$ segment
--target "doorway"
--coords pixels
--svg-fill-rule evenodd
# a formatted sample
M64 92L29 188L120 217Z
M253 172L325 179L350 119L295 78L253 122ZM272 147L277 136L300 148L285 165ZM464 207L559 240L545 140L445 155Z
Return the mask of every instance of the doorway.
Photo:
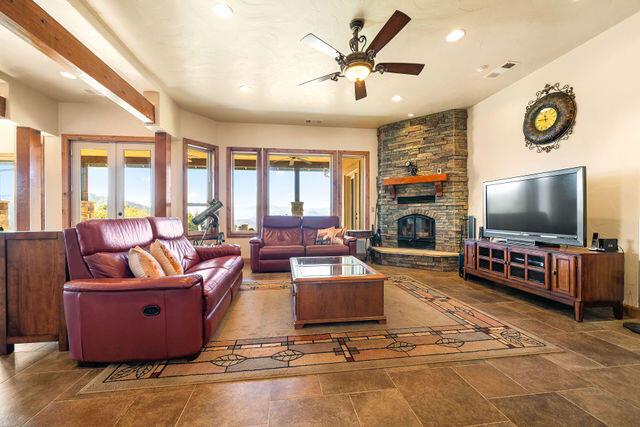
M153 215L154 199L154 177L153 172L154 144L146 143L92 142L73 142L71 152L71 195L72 225L90 219L113 218L139 218Z
M365 184L366 180L365 171L365 157L360 155L342 155L341 160L342 207L343 226L348 229L362 229L366 228L365 209Z

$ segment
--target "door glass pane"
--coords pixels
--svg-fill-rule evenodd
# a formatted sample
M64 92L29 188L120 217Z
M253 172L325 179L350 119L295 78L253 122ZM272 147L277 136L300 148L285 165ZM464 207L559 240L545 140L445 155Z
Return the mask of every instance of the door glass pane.
M240 232L254 233L257 229L257 153L233 153L232 158L232 166L233 222L233 231Z
M332 210L331 171L331 156L313 156L306 159L311 162L301 167L300 172L300 200L304 205L304 215L311 216L326 216L331 215Z
M11 160L0 160L0 226L5 230L15 230L15 217L14 213L15 201L15 163Z
M124 189L124 218L137 218L150 216L152 211L151 204L152 187L151 176L151 151L143 149L124 149L124 172L123 170L124 181L123 185Z
M192 223L193 217L204 211L212 197L213 180L210 161L211 155L211 151L201 148L192 146L188 146L187 151L187 218L189 231L202 231L206 223L197 226Z
M108 153L106 149L92 149L84 148L80 150L80 221L97 218L107 218L108 214L109 186Z
M269 215L331 215L331 156L299 154L270 154L269 159Z
M364 228L364 188L363 184L364 180L364 156L342 156L341 181L343 192L342 196L343 222L343 226L347 228L356 229Z

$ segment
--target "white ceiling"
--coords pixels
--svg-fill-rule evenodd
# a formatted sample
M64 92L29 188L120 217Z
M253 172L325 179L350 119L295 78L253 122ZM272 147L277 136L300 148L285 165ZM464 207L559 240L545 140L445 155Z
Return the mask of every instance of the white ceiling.
M141 90L147 83L133 67L127 67L105 44L99 33L86 28L81 16L66 11L61 18L53 12L75 5L88 6L99 17L183 108L222 121L304 124L305 119L322 120L324 125L337 126L374 127L403 118L410 112L420 115L457 107L468 107L505 87L640 10L640 0L241 0L225 0L234 9L234 19L226 21L213 14L212 7L219 0L37 0L45 9L66 26L133 85ZM349 21L355 17L365 17L364 34L371 40L396 8L404 12L413 19L378 55L377 62L423 62L428 65L419 77L378 73L367 79L368 98L354 101L353 84L344 79L299 87L298 83L338 70L333 59L302 44L299 39L311 31L344 53L348 53ZM519 65L498 79L490 80L482 76L507 60L519 61ZM4 45L0 55L0 71L23 60L22 53L15 50L5 53ZM44 85L59 98L67 96L62 87L68 84L57 77ZM465 28L468 36L456 43L448 43L443 39L453 28ZM403 95L404 100L396 104L389 100L395 94ZM246 94L237 89L243 83L254 89ZM478 73L475 68L485 63L490 67L485 73ZM23 65L21 73L37 73ZM0 42L5 43L6 31L0 31ZM25 65L32 59L25 54Z

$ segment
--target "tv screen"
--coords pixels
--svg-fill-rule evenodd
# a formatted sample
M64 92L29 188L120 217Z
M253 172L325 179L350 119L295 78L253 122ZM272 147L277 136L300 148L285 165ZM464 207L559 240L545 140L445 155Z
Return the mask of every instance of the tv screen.
M584 189L585 169L581 167L524 176L485 183L485 221L486 235L491 236L559 244L584 245Z

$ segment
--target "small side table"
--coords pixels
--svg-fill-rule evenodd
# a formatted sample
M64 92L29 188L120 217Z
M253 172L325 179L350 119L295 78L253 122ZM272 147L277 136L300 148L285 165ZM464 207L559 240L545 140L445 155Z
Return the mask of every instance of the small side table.
M358 240L364 239L364 253L357 253L358 258L365 261L367 260L369 251L369 239L373 234L372 230L366 229L359 230L353 229L355 230L347 230L345 235L356 238Z

